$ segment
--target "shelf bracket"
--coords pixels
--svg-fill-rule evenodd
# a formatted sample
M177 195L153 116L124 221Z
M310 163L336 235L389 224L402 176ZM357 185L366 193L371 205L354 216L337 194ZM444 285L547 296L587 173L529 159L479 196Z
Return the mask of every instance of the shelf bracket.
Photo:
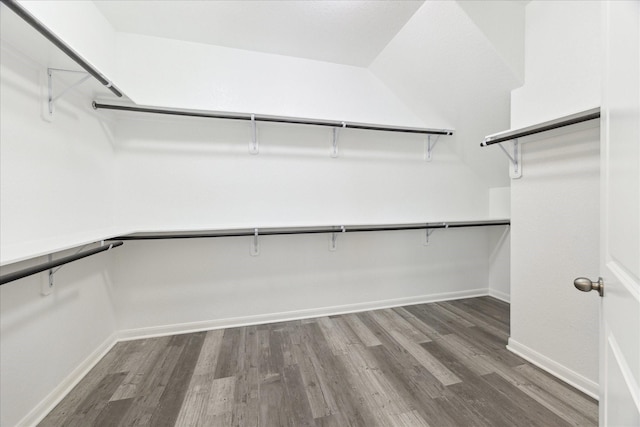
M333 130L332 149L331 147L330 157L335 158L339 157L338 156L338 146L339 132L340 128L334 126ZM345 122L341 122L343 129L347 127Z
M51 294L53 289L54 283L54 273L55 273L54 269L49 269L45 280L43 280L41 288L41 295L46 296ZM54 257L50 253L47 258L48 258L48 262L52 262Z
M255 114L251 114L251 126L252 136L251 141L249 145L249 153L253 155L257 155L259 152L259 145L257 137L257 126L255 118Z
M333 232L331 235L329 243L329 250L333 252L337 250L337 240L338 232ZM343 233L346 231L344 226L340 226L341 230L340 232Z
M259 241L259 233L258 228L254 228L254 234L250 250L250 255L254 257L258 256L260 252Z
M428 246L430 243L430 237L434 230L432 229L427 228L426 230L425 228L425 239L424 246Z
M54 275L65 265L62 265L56 268L52 268L48 270L47 279L46 281L42 283L41 294L45 296L51 294L54 286ZM88 245L84 245L75 252L75 256L76 255L82 252ZM49 253L48 258L49 262L53 261L53 255ZM100 246L104 246L105 242L101 240ZM113 244L109 244L109 250L113 248Z
M509 159L510 163L510 178L515 179L522 177L522 157L521 148L518 139L514 139L510 142L512 142L512 154L500 143L497 144L503 152Z
M428 246L430 243L430 238L431 234L435 231L435 228L426 228L425 231L425 237L424 246ZM450 225L445 222L443 222L440 227L436 228L441 228L448 229ZM429 224L426 224L427 227L429 227Z
M424 160L428 162L432 161L432 152L436 145L439 139L439 135L435 135L435 137L432 141L432 135L427 135L427 139L425 140L424 147Z
M84 82L92 76L89 73L82 71L69 70L52 68L47 68L48 90L48 95L47 99L48 105L48 113L50 117L53 116L54 108L55 101L59 99L70 91ZM53 93L53 77L55 72L61 72L78 74L83 76L79 80L62 90L59 94L55 95Z

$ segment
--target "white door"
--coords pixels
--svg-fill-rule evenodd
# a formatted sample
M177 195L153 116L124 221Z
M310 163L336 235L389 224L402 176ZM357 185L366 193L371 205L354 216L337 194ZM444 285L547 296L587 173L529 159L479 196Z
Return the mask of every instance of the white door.
M601 181L602 208L601 215L601 273L604 284L604 295L601 301L600 390L600 425L609 427L630 426L640 426L640 199L640 1L604 1L604 20L605 60L603 89L601 154L602 158Z

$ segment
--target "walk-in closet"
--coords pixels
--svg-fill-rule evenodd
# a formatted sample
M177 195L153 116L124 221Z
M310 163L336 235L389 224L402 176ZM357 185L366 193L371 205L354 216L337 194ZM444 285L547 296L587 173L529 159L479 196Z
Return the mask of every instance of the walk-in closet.
M639 426L640 417L640 1L343 0L160 0L0 0L0 426Z

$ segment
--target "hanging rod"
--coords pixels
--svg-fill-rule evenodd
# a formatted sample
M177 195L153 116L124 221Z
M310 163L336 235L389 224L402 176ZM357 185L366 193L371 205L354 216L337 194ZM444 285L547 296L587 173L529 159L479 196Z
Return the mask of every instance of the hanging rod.
M113 83L88 63L68 45L59 38L35 17L15 0L0 0L1 2L57 47L108 89L118 97L122 97L121 91L114 86Z
M347 128L380 131L398 132L431 135L453 135L453 130L445 129L416 128L412 127L381 126L361 123L351 123L339 121L319 120L278 116L258 115L234 113L215 113L203 111L194 111L121 105L113 104L105 104L94 101L92 105L94 109L104 109L135 112L172 115L179 116L235 120L252 121L252 115L255 121L266 122L323 126L337 128Z
M571 125L600 118L600 107L584 111L545 122L519 129L506 131L486 136L479 146L484 147L502 142L511 140Z
M0 286L10 282L44 271L88 257L111 249L123 245L123 241L109 241L104 243L104 245L96 248L71 255L55 260L30 267L10 273L0 276Z
M360 232L415 230L488 226L510 225L510 220L488 220L484 221L452 222L376 225L329 226L321 227L299 227L277 228L259 228L259 236L274 235L313 234L327 233ZM254 236L256 228L246 229L218 230L206 232L181 232L183 233L165 232L135 233L117 237L116 239L124 241L131 240L153 240L207 238L228 237Z

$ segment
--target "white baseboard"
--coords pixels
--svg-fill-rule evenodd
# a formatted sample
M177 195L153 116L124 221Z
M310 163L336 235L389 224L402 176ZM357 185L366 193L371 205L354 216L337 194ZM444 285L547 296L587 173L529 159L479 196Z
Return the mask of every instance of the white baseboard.
M599 401L599 384L581 375L561 364L510 338L508 341L507 349L549 373L593 398Z
M118 341L125 341L138 339L197 332L225 328L280 322L342 314L410 305L483 296L488 294L486 288L433 294L410 297L335 306L274 313L211 320L123 330L118 333Z
M504 292L489 288L488 293L488 295L497 299L501 300L505 302L510 303L510 294Z
M102 343L84 360L59 384L35 407L20 421L18 422L17 426L34 426L41 422L44 418L85 376L113 347L117 342L117 332L110 336Z

